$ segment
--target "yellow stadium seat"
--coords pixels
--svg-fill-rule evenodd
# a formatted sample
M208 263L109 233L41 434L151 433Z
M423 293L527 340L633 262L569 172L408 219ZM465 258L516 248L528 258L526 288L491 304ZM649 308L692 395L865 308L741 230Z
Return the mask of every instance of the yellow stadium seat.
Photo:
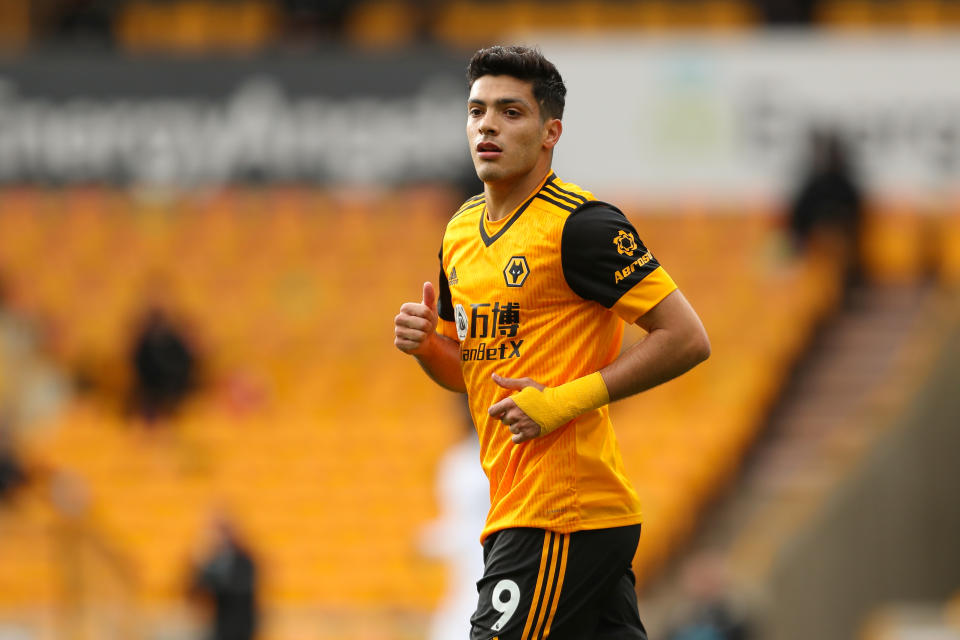
M892 283L916 281L929 266L930 254L925 217L910 209L892 207L871 212L867 217L863 236L863 253L869 276L880 282Z
M705 0L703 10L703 16L704 26L718 30L738 30L750 27L756 24L758 19L752 4L741 0Z
M418 17L414 6L403 0L367 0L353 5L347 19L346 32L351 41L362 47L373 48L395 48L410 44L414 40L418 26Z
M944 28L947 23L947 18L944 0L902 0L899 2L902 16L902 24L908 28L926 31L931 29L936 30Z
M281 18L275 5L267 0L243 0L239 2L210 2L208 6L211 36L211 48L241 51L251 51L260 49L273 43L280 34L279 26Z
M393 349L390 321L400 303L419 295L421 281L436 278L439 228L452 197L420 190L347 195L325 191L267 187L260 189L228 189L204 197L189 194L162 206L112 191L0 191L0 264L14 264L12 288L27 291L26 303L65 327L63 355L89 357L106 368L105 380L124 371L124 323L138 314L144 282L154 277L167 288L175 310L188 316L202 342L211 386L185 409L166 437L151 437L106 404L71 407L37 453L58 468L69 468L89 482L101 528L115 537L142 573L144 602L176 598L184 556L193 547L211 505L227 504L262 555L269 575L265 596L268 604L318 602L360 607L387 599L426 612L443 591L442 568L415 553L417 528L436 515L433 481L436 464L463 418L458 404L424 378L415 363ZM755 432L757 422L814 321L830 304L830 264L777 264L767 256L778 226L772 213L758 206L740 208L693 199L666 213L642 203L627 206L643 238L679 282L707 323L717 357L687 377L613 406L625 464L645 501L649 517L637 563L649 577L690 534L703 505L727 482ZM500 26L482 23L482 15L495 16L490 4L457 2L445 8L444 21L469 8L471 33ZM584 2L558 8L534 2L516 8L517 12L595 12L599 23L612 7ZM635 3L617 3L641 22L669 8ZM382 246L404 245L410 258L382 268ZM68 251L50 260L41 249L69 228ZM6 229L25 238L7 255ZM150 546L157 531L165 537L161 549ZM368 546L357 532L368 532L376 539ZM41 210L44 217L21 214Z
M815 21L820 24L829 28L850 29L864 29L873 26L876 21L875 0L829 0L816 6L815 11Z
M938 256L938 269L941 280L947 284L953 286L960 284L960 208L949 211L940 217L936 234L939 239Z
M504 33L504 27L502 15L504 3L494 2L484 2L480 0L454 0L441 6L433 26L434 34L439 41L458 47L472 49L482 46L487 46L500 40Z
M29 4L14 0L0 0L0 50L5 52L16 51L22 48L29 42L31 33L30 8Z

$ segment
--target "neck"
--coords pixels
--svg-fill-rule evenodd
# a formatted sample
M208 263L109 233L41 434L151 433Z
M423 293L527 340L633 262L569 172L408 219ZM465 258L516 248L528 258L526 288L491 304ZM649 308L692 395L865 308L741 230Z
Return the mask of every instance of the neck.
M531 171L518 180L507 182L488 182L484 184L485 203L487 219L492 222L503 219L519 206L530 196L532 192L544 179L550 173L551 169L549 165L542 169Z

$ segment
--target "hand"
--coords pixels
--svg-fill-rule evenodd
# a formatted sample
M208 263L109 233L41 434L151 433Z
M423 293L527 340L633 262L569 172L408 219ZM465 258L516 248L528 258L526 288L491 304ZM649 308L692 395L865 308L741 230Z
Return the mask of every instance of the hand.
M430 342L434 338L438 320L436 297L436 293L432 283L426 282L423 286L423 294L421 303L408 302L402 305L399 313L395 318L395 337L394 344L400 351L412 355L419 355L425 351Z
M492 405L488 411L489 415L501 421L512 433L512 441L517 444L539 437L541 433L541 426L533 420L522 410L518 407L512 398L508 397ZM504 388L518 391L526 387L532 386L541 391L546 387L530 378L505 378L495 374L491 377L498 385Z

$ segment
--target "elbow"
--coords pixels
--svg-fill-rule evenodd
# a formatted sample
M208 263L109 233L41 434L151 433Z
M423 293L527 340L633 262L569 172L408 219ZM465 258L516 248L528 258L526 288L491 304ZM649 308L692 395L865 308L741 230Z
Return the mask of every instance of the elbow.
M711 353L711 345L709 339L705 333L704 333L702 342L700 350L698 353L699 356L698 363L706 361L710 357Z
M689 340L688 351L691 368L707 360L711 354L711 346L709 338L705 330L700 326L700 330L694 333Z

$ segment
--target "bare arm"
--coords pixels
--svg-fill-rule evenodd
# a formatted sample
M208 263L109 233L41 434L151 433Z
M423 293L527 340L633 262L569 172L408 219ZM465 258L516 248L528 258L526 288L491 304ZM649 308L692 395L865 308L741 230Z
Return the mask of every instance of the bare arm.
M630 346L612 363L600 371L611 402L645 391L684 373L709 357L710 345L706 332L698 316L679 290L675 290L638 320L637 324L648 332L646 338ZM507 425L512 434L513 442L518 443L538 437L541 433L541 426L518 407L512 396L493 404L489 410L490 415ZM529 378L509 379L494 375L494 382L505 388L519 390L531 386L543 391L543 385Z
M706 332L697 314L679 290L675 290L635 322L649 333L646 338L630 346L613 362L600 371L607 388L611 402L634 395L663 383L684 373L709 357L710 345Z
M455 341L436 333L438 321L436 295L433 285L427 281L423 289L423 300L419 303L409 302L402 305L399 313L395 318L395 346L401 351L415 357L422 368L434 382L447 389L458 392L467 392L462 374L459 345Z
M414 354L419 364L432 380L441 386L449 390L462 393L466 393L466 387L462 374L459 344L447 337L434 333L429 340L430 344L421 354Z

